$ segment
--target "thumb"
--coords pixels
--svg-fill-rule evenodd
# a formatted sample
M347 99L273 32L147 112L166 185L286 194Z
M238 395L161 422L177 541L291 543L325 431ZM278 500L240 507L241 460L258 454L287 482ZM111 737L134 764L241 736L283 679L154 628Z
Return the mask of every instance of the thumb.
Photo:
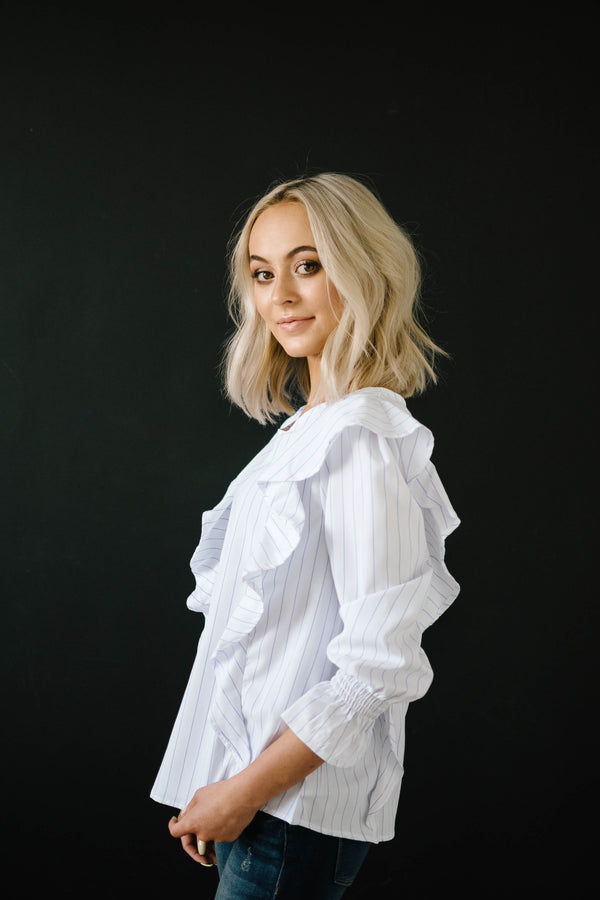
M187 829L182 824L179 816L174 816L169 820L168 826L170 834L174 837L180 837L187 833Z

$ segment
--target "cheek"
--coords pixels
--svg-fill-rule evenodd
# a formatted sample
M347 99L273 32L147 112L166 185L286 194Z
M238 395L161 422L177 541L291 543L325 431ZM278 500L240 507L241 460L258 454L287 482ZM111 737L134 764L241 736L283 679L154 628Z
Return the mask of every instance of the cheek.
M334 328L338 325L344 309L344 304L337 293L338 292L332 291L330 295L329 315Z
M259 291L255 289L253 294L254 302L254 308L258 314L263 320L266 319L267 304L265 302L264 298Z
M332 301L332 305L335 317L338 323L344 311L345 304L339 297L336 293L335 297Z
M330 308L338 321L343 311L344 303L334 285L328 281L326 290L327 292L329 309Z

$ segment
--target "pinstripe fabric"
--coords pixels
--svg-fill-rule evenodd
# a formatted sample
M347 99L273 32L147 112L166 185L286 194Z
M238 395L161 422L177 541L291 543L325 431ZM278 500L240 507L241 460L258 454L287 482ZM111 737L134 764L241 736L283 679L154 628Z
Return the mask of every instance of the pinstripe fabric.
M409 702L423 696L433 679L430 664L421 646L421 635L456 598L459 588L444 564L444 539L460 524L430 458L433 446L432 434L410 415L402 398L384 388L366 388L331 404L294 414L231 484L220 504L202 517L202 536L191 562L197 585L187 606L205 614L205 625L184 697L151 797L176 808L185 806L197 788L239 772L288 726L326 762L317 771L263 807L274 816L329 834L375 842L391 839L402 777L405 714Z

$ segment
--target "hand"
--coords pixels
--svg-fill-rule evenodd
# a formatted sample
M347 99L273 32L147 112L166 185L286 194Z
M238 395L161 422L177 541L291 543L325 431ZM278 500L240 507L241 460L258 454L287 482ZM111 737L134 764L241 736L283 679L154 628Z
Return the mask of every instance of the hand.
M210 867L217 864L214 841L204 842L199 842L194 834L186 834L181 837L181 843L183 848L188 855L197 862L206 867ZM200 850L204 851L201 854Z
M171 819L169 829L172 836L181 838L183 849L194 859L206 866L216 862L214 851L214 842L231 842L235 840L269 799L282 793L317 769L324 762L288 728L247 767L239 773L224 781L212 784L197 790L189 804L178 816ZM197 841L204 841L207 845L206 854L199 854Z
M229 841L235 840L252 820L259 807L252 805L241 797L232 779L210 785L197 790L187 807L169 821L169 830L172 836L180 838L184 850L194 860L204 865L213 865L216 861L214 842ZM206 842L206 852L202 855L198 850L198 841Z

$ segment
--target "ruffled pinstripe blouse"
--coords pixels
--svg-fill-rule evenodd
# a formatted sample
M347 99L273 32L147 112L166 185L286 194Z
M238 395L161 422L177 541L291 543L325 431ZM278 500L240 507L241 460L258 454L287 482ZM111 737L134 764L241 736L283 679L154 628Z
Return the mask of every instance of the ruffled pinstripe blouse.
M202 517L202 537L190 563L197 584L187 606L205 615L205 625L184 697L151 796L159 802L182 809L198 788L233 775L246 766L288 726L326 763L297 785L271 800L263 809L276 817L328 834L375 842L392 839L403 770L404 724L408 703L426 694L433 673L421 645L421 635L457 597L459 587L444 564L444 542L459 522L430 458L433 446L432 433L410 415L402 398L385 388L364 388L330 405L323 404L290 417L229 487L222 501Z

